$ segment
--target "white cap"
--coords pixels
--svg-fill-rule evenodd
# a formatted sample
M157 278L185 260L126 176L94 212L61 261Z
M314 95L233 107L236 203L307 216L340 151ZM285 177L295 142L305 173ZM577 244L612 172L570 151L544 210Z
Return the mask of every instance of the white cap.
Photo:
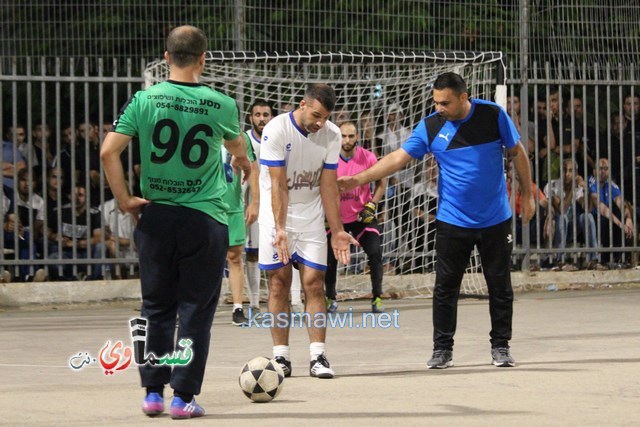
M399 114L403 114L403 110L402 109L398 103L393 103L388 106L387 115L394 113Z

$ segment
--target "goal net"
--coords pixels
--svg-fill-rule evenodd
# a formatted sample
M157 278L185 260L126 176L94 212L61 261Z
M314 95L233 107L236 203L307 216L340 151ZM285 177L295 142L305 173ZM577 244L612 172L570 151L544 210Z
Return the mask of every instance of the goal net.
M504 62L501 52L436 52L404 53L275 53L210 51L206 55L206 65L201 81L236 99L247 130L249 126L247 109L256 98L271 102L277 115L295 107L302 98L307 85L314 82L328 83L335 88L337 103L332 119L336 124L349 119L358 125L360 144L382 157L398 148L419 121L432 111L432 83L439 74L450 70L460 74L467 80L471 97L490 99L506 92L495 89L504 75ZM383 290L392 297L431 296L435 274L435 212L437 208L437 164L431 157L419 161L413 161L403 170L390 177L386 196L378 208L378 222L382 230L384 272ZM362 298L370 294L371 288L366 257L362 249L353 249L351 265L339 267L337 287L340 299ZM475 249L464 277L461 294L482 295L486 290L478 255ZM166 80L169 70L165 60L149 64L145 71L146 84L150 85Z

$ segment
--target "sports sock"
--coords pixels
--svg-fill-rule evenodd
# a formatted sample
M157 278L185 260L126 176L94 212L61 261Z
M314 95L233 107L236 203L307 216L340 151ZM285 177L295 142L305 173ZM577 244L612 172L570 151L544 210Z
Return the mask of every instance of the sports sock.
M294 268L292 272L291 296L291 304L293 305L302 303L301 296L301 285L300 272Z
M235 311L237 309L241 309L243 308L242 304L238 304L234 303L233 306L233 310Z
M181 398L184 402L188 403L192 401L193 399L193 394L183 393L177 390L174 390L174 396L177 397Z
M252 262L246 261L246 273L247 279L248 293L251 307L259 307L259 302L260 285L261 279L259 267L257 262Z
M310 351L310 361L313 361L317 359L320 355L324 354L326 349L325 347L325 343L323 342L312 342L309 347Z
M146 389L147 395L151 393L158 393L160 396L164 396L163 395L164 386L154 386L150 387L146 387Z
M274 358L279 356L283 357L287 360L290 361L290 347L287 345L275 345L277 346L273 346L273 354Z

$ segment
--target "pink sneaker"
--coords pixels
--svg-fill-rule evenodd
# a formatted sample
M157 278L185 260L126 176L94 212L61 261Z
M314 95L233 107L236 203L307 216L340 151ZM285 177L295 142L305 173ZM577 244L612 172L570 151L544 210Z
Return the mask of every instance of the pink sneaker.
M193 399L189 402L185 402L184 400L179 397L174 396L171 405L170 411L172 419L186 419L204 416L205 412L203 408L196 403L195 399Z
M146 415L151 417L156 416L164 412L164 402L163 398L160 394L155 392L151 392L145 397L142 408L143 411Z

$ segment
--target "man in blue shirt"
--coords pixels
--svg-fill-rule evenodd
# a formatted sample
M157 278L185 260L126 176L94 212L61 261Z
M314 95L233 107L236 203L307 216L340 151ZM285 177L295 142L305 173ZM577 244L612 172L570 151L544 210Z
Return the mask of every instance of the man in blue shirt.
M2 159L0 159L2 163L3 179L3 185L5 194L13 201L13 191L15 187L14 176L19 170L25 168L27 165L22 153L16 149L14 151L14 143L8 140L2 140Z
M589 192L593 207L592 212L593 218L599 218L600 226L600 243L603 248L621 248L624 239L626 245L632 245L631 239L633 235L633 219L630 207L625 203L619 186L610 179L610 164L608 158L600 158L598 162L597 178L591 177L589 181ZM622 257L620 252L613 253L613 260L610 252L602 252L602 264L615 268L622 267ZM612 240L610 237L610 228Z
M421 159L429 152L435 156L440 171L438 183L439 203L436 219L437 235L436 246L437 260L433 307L434 339L434 352L427 364L429 368L445 368L453 365L452 355L457 313L457 304L462 278L473 247L477 244L489 293L492 328L490 332L493 362L496 366L507 367L516 365L508 350L512 330L513 296L510 275L510 260L513 247L511 232L511 211L505 187L503 147L514 164L522 187L522 223L528 223L534 212L534 200L531 191L531 173L526 150L519 141L520 137L508 114L497 103L469 98L465 80L457 74L449 72L441 75L434 82L433 95L436 111L418 124L409 138L399 149L386 156L370 169L351 177L344 177L339 180L340 191L344 191L390 174L402 168L413 159Z

